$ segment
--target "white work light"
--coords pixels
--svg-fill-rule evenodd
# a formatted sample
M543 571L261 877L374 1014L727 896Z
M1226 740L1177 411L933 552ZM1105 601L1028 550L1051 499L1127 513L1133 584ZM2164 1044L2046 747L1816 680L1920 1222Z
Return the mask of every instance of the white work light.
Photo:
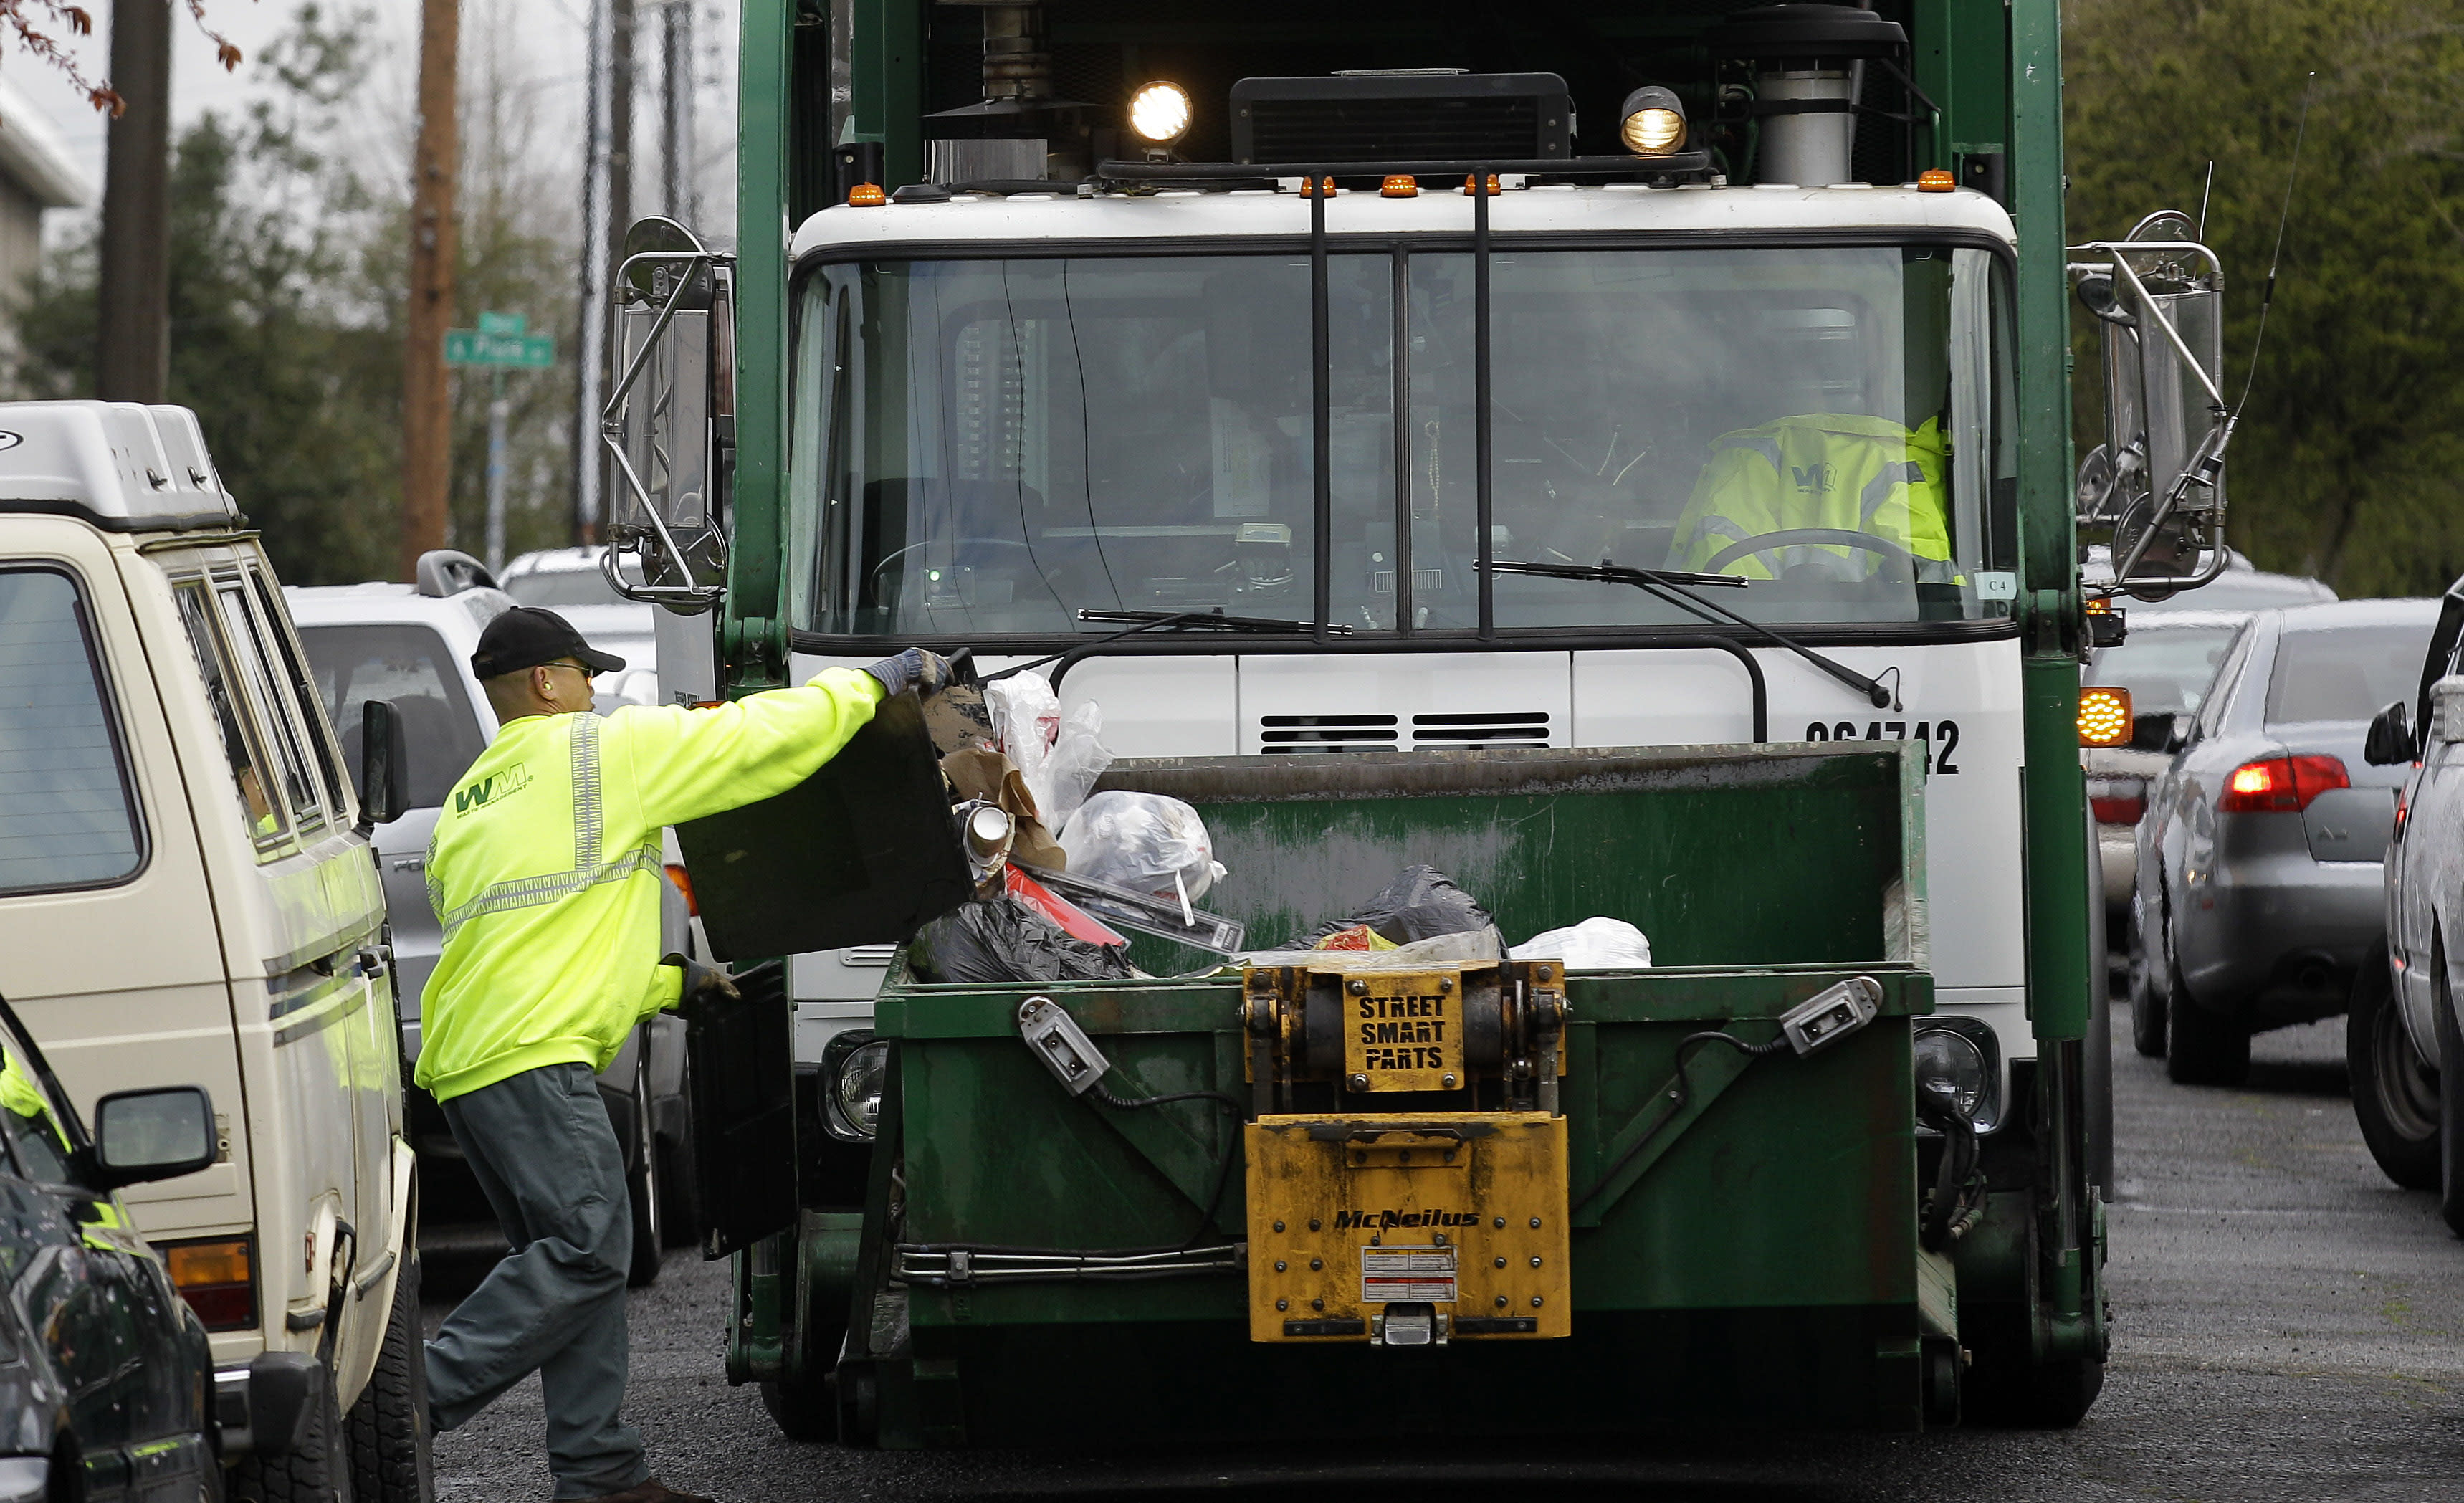
M825 1126L831 1136L843 1141L869 1142L876 1137L882 1099L887 1088L891 1046L889 1041L871 1039L869 1032L851 1031L834 1038L825 1051L824 1067L825 1101Z
M1133 92L1129 107L1129 123L1133 134L1153 147L1170 147L1188 131L1195 116L1189 96L1181 87L1169 81L1157 80L1144 84Z
M1651 157L1667 156L1683 148L1687 138L1687 122L1682 103L1671 90L1659 86L1647 86L1632 92L1620 110L1619 139L1628 150L1638 155Z

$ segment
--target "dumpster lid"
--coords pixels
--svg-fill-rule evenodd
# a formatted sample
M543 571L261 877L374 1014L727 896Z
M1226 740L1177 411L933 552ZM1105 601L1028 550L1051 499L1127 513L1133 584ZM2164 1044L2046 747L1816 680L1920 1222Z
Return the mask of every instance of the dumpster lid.
M913 691L886 699L839 754L798 786L769 799L675 827L712 952L721 961L768 958L856 945L902 942L925 923L967 900L973 884L916 695Z

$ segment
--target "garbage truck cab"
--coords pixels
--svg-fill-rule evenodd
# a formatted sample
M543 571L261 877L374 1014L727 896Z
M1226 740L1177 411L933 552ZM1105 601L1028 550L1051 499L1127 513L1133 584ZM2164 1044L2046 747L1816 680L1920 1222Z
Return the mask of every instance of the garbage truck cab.
M1096 703L1120 788L1172 788L1242 830L1224 896L1265 942L1359 902L1420 846L1485 831L1451 873L1529 932L1601 916L1636 918L1677 967L1890 961L1912 973L1809 976L1748 1001L1681 980L1623 1022L1752 1018L1785 1035L1793 1009L1854 994L1885 1023L1901 1064L1858 1087L1919 1179L1938 1172L1948 1139L1916 1116L1949 1098L1977 1142L1975 1218L1939 1247L1967 1317L1927 1325L2013 1412L2067 1423L2094 1399L2105 1348L2101 1194L2110 1176L2102 956L2080 779L2080 657L2123 626L2079 587L2079 527L2110 533L2122 592L2194 586L2222 566L2224 404L2215 394L2215 260L2169 215L2069 254L2063 246L2055 7L1804 6L1535 19L1512 73L1465 66L1485 49L1373 7L1337 42L1291 16L1226 41L1191 7L1117 23L1065 1L924 12L891 0L746 6L739 244L719 254L680 225L646 221L627 244L612 336L627 358L609 405L611 537L646 557L672 696L713 699L914 645L973 649L983 673L1039 664L1067 713ZM937 1393L991 1403L1001 1358L913 1338L886 1379L865 1319L962 1321L990 1208L936 1222L918 1155L960 1140L1000 1080L962 1101L935 1062L967 1028L896 947L913 927L797 949L771 984L794 1003L803 1096L794 1227L743 1241L730 1376L759 1381L790 1430L919 1445L997 1432L934 1418ZM1507 790L1587 787L1584 756L1699 749L1602 776L1728 789L1720 842L1622 846L1614 873L1579 840L1534 845ZM1176 1079L1247 1102L1247 1223L1189 1195L1240 1247L1258 1320L1260 1208L1278 1115L1366 1110L1323 1056L1249 1055L1221 1017L1215 1073L1184 1060ZM1906 870L1829 893L1786 872L1826 821L1771 772L1777 745L1815 785L1865 756L1906 770L1908 805L1877 835ZM1587 1120L1613 1104L1532 1094L1538 1052L1507 1053L1491 1108L1564 1114L1572 1136L1553 1174L1626 1174L1659 1126ZM2066 279L2102 324L2112 440L2074 475L2069 453ZM1066 1013L1108 1058L1151 1030L1130 998L1001 997L1013 1065ZM1252 970L1221 1002L1286 1043L1316 981ZM1910 1347L1909 1402L1793 1413L1937 1424L1954 1409ZM1585 1259L1638 1233L1573 1202L1573 1339L1586 1326ZM1536 977L1453 975L1528 1028ZM1769 903L1814 930L1871 901L1873 921L1797 955ZM1452 794L1344 845L1360 800L1431 797ZM1315 850L1256 808L1337 804ZM1861 1234L1806 1224L1809 1260L1865 1255ZM1205 1031L1196 992L1156 1012L1152 1032ZM1608 1037L1569 1027L1559 1058L1599 1069ZM1625 1062L1657 1090L1672 1064L1665 1037ZM1683 801L1591 811L1658 829ZM1366 1315L1359 1327L1285 1335L1397 1344ZM1161 1310L1126 1297L1100 1315L1119 1330ZM1682 892L1723 895L1732 913L1660 905ZM1584 1019L1587 986L1567 976L1551 1006ZM902 1216L948 1234L938 1252L894 1231ZM1012 1274L1084 1279L1085 1261ZM694 873L706 912L730 882Z

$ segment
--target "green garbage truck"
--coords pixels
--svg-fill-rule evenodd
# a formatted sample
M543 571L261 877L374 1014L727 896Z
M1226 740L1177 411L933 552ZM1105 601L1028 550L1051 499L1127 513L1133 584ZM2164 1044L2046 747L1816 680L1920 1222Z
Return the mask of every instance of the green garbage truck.
M915 645L1047 675L1064 719L1101 716L1107 788L1179 798L1201 814L1226 873L1205 905L1246 939L1208 949L1140 938L1142 977L1027 984L933 982L904 944L983 878L952 820L921 705L893 702L850 756L779 807L678 835L713 945L741 975L749 1008L694 1025L707 1251L736 1260L728 1362L791 1434L901 1447L1054 1437L1079 1412L1117 1433L1610 1428L1679 1417L1911 1427L1979 1410L2066 1425L2094 1402L2108 1343L2101 1189L2111 1179L2104 967L2079 746L2130 733L2127 705L2081 702L2081 654L2123 628L2110 598L2193 587L2221 566L2228 410L2215 389L2220 269L2178 215L2065 245L2055 2L1558 6L1521 12L1153 4L745 0L735 232L647 220L626 241L610 327L623 365L605 412L610 583L662 610L661 675L678 701L716 700ZM1644 931L1653 965L1572 969L1546 957L1398 961L1275 951L1417 864L1441 870L1493 914L1507 941L1605 916ZM2102 344L2108 442L2074 470L2068 395L2073 287ZM2110 575L2081 586L2085 538L2110 542ZM1045 1403L1057 1374L1103 1405ZM1355 1397L1398 1371L1438 1381Z

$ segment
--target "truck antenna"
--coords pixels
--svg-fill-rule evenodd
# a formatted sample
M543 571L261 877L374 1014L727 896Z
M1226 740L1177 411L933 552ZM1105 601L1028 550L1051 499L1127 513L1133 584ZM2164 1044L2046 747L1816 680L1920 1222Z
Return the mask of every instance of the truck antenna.
M2308 75L2281 210L2251 359L2247 367L2244 391L2235 408L2236 413L2245 408L2255 380L2277 279L2300 155L2306 136L2306 122L2315 90L2316 71Z
M2211 158L2207 166L2195 236L2204 243L2204 227L2211 200L2215 164Z

